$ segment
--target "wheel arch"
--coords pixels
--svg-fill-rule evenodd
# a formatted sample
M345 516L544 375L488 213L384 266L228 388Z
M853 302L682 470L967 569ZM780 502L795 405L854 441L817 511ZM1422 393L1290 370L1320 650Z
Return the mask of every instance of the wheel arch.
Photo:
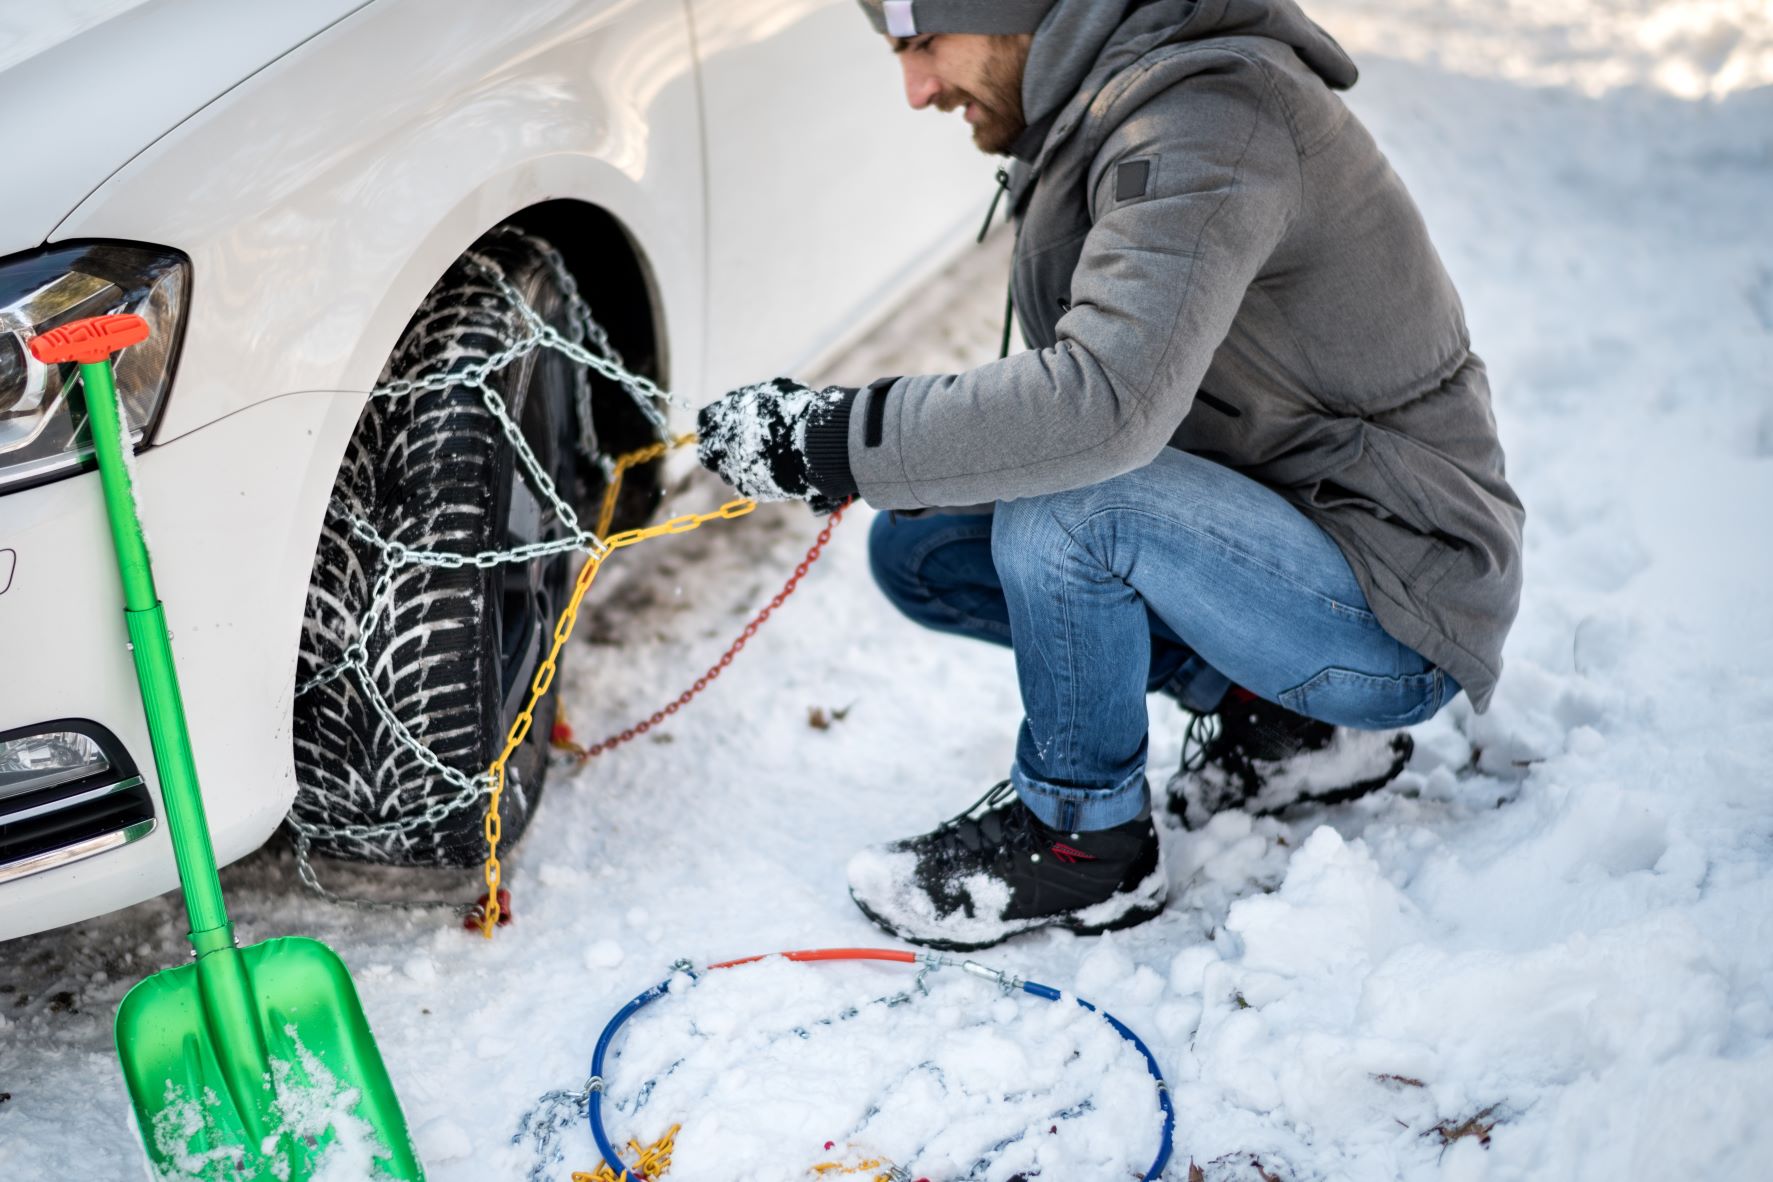
M662 260L658 246L671 237L648 198L625 174L594 158L571 156L528 162L506 175L491 178L468 193L411 248L402 266L388 276L382 293L341 370L373 383L412 316L436 283L484 235L502 225L513 224L554 242L600 322L611 331L613 342L648 376L666 386L695 369L702 292L699 277L682 259Z
M365 318L338 370L348 377L344 389L370 390L418 308L439 280L482 236L502 225L514 224L554 241L598 319L612 330L612 340L638 370L664 385L697 367L702 292L698 274L678 258L665 258L648 244L668 242L661 211L631 177L601 159L565 153L511 167L465 192L405 253L402 263L386 275L372 313ZM316 433L305 485L298 498L296 528L311 563L333 482L366 399L330 394L322 428Z
M533 204L500 220L551 242L557 248L593 312L631 368L668 388L673 380L671 345L659 280L644 249L622 221L602 206L572 198L557 198Z

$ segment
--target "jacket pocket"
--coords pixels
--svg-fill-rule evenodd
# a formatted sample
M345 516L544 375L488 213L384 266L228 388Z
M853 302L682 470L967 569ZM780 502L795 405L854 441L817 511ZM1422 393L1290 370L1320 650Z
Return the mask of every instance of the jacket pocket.
M1011 278L1011 292L1014 309L1028 344L1035 349L1052 348L1057 342L1057 322L1069 310L1070 296L1076 269L1090 226L1086 225L1078 231L1053 240L1036 243L1019 236Z
M1241 418L1243 414L1242 410L1230 403L1209 393L1204 388L1196 391L1196 398L1200 403L1225 415L1232 418Z
M1407 585L1418 585L1438 579L1456 553L1456 546L1434 528L1433 506L1425 503L1421 485L1406 469L1383 431L1363 427L1359 435L1360 447L1354 456L1324 473L1303 490L1303 501L1317 510L1341 516L1366 543L1373 559Z

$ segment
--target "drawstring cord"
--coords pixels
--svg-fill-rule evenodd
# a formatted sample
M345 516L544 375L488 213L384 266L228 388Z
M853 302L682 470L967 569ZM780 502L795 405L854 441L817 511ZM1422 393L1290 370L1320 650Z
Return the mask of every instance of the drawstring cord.
M1000 167L996 173L997 188L990 203L986 216L976 239L977 244L983 244L989 231L1001 200L1008 190L1010 182L1008 171Z
M1006 169L999 168L996 173L997 187L976 240L978 244L983 244L1002 199L1008 191L1010 184L1010 176ZM1007 358L1010 350L1011 332L1014 314L1013 287L1007 292L999 359Z

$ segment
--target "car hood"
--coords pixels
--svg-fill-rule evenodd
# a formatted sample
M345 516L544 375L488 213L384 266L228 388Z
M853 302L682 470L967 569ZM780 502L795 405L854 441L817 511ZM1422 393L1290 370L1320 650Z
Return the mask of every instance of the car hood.
M371 0L304 0L300 3L248 4L227 0L0 0L0 105L13 129L6 183L0 186L0 256L40 246L71 210L139 152L233 86Z

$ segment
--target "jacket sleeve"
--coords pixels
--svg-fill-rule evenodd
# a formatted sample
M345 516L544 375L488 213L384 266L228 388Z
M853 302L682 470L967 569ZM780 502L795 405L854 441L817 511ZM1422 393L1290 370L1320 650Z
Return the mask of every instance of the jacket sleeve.
M1230 54L1223 68L1191 75L1138 102L1105 141L1090 166L1091 224L1071 285L1072 309L1059 320L1055 347L1021 353L957 375L907 377L859 402L848 426L848 456L860 494L875 507L901 509L1007 500L1083 487L1141 467L1153 461L1191 408L1194 395L1251 284L1299 208L1302 171L1284 114L1259 65ZM1131 196L1142 171L1144 193Z

